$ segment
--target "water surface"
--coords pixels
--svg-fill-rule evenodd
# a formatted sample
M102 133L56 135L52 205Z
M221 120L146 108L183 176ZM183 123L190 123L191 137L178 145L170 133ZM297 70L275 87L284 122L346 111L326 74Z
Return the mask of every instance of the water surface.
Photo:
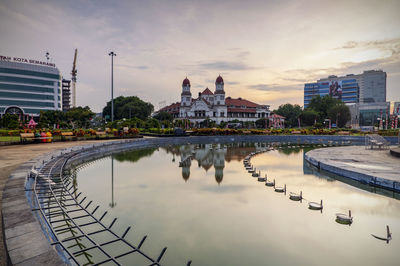
M119 217L115 227L120 234L131 224L133 228L127 239L137 245L144 235L149 235L142 249L156 258L164 246L169 247L162 261L163 265L185 265L188 260L192 260L194 265L397 265L400 260L400 202L392 192L385 192L386 196L344 183L321 173L317 173L303 162L305 148L300 147L269 151L252 157L252 164L280 186L287 185L287 194L278 194L245 171L242 160L245 156L254 151L264 149L266 144L243 143L234 145L194 145L174 146L125 152L95 161L77 171L77 184L79 191L111 213L107 218ZM350 208L355 221L351 226L335 223L335 212L347 213ZM373 238L370 233L385 236L386 224L390 226L394 239L388 244ZM307 201L324 201L324 212L308 210ZM305 200L298 202L289 200L288 193L302 191ZM138 257L128 256L122 261L127 264L138 262ZM184 166L179 168L179 162L192 155Z

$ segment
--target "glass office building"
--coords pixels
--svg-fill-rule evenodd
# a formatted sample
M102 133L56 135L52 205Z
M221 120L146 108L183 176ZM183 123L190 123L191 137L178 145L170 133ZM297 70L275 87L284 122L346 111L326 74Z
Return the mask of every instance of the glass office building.
M0 115L7 113L19 115L21 120L26 120L32 116L39 116L41 110L61 110L61 78L59 70L52 64L47 63L34 60L30 60L12 57L0 56Z
M320 96L322 97L326 95L330 95L335 98L342 100L345 103L359 103L359 86L357 80L352 78L350 79L335 80L323 81L319 81L315 83L309 83L305 84L304 89L304 109L308 106L312 98L316 96Z
M306 109L312 98L318 95L322 97L329 94L335 98L341 99L344 103L359 103L363 104L372 103L379 103L386 102L386 85L387 73L381 70L369 70L357 75L351 74L339 77L334 75L332 75L326 78L323 78L314 83L307 83L304 87L304 106Z
M386 83L387 73L381 70L369 70L357 75L351 74L339 77L333 75L326 78L323 78L313 83L306 83L304 86L304 108L308 107L313 97L320 96L330 95L335 98L340 99L349 106L351 114L351 125L364 126L375 126L380 120L384 120L389 112L390 105L386 100Z
M380 122L380 120L385 121L387 120L390 114L390 102L382 102L380 103L376 103L360 104L359 107L359 125L362 126L378 126Z

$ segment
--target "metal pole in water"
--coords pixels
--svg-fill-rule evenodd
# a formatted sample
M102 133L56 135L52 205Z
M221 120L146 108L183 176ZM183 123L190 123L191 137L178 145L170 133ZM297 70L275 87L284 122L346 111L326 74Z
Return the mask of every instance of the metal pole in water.
M112 200L110 204L110 207L112 208L117 204L114 201L114 184L113 186L114 180L114 159L112 155L111 157L111 174L112 180L111 184L112 196Z

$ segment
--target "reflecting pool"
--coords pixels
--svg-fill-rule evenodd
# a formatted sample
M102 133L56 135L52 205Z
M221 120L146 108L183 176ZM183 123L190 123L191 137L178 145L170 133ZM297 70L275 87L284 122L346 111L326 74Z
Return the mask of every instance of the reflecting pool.
M214 144L173 146L124 152L97 160L76 169L76 183L79 191L109 212L108 218L119 217L114 227L119 234L123 233L127 226L134 226L126 238L136 246L144 235L149 236L141 249L155 258L166 245L167 251L162 260L162 265L185 265L191 259L193 265L400 265L400 203L398 194L386 191L378 191L367 186L354 186L334 177L321 173L310 167L303 160L304 153L314 147L286 147L257 154L250 160L253 165L271 180L276 179L276 185L287 186L287 193L276 193L272 187L268 187L246 171L242 160L253 151L266 149L266 143L240 143L234 145ZM355 220L350 226L336 223L335 213L347 213L350 209ZM388 243L375 239L370 234L386 236L386 225L390 226L394 239ZM323 212L308 209L308 201L319 201L323 199ZM301 202L289 200L289 192L301 192L304 198ZM123 262L127 264L140 263L135 256L127 256Z

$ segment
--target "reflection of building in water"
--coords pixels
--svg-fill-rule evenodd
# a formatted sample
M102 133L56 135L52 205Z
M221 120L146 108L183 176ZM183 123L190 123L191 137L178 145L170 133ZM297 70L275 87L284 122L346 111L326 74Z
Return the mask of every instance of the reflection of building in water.
M189 180L190 174L191 159L189 159L192 154L190 146L181 146L180 145L179 150L181 157L181 162L185 162L182 166L182 176L185 181Z
M191 160L196 160L199 167L203 168L207 172L214 165L215 179L218 184L222 182L223 178L223 172L225 165L225 161L229 162L233 160L240 161L244 159L249 154L255 151L259 148L265 147L265 144L253 143L238 143L236 144L231 144L227 145L221 144L201 144L195 145L173 146L163 148L167 153L171 153L175 156L180 156L180 166L182 169L182 176L185 181L189 180L190 174Z
M225 164L225 162L226 148L220 147L221 143L220 145L219 143L213 155L213 160L215 171L215 178L217 183L219 184L222 182L223 176L223 171Z

